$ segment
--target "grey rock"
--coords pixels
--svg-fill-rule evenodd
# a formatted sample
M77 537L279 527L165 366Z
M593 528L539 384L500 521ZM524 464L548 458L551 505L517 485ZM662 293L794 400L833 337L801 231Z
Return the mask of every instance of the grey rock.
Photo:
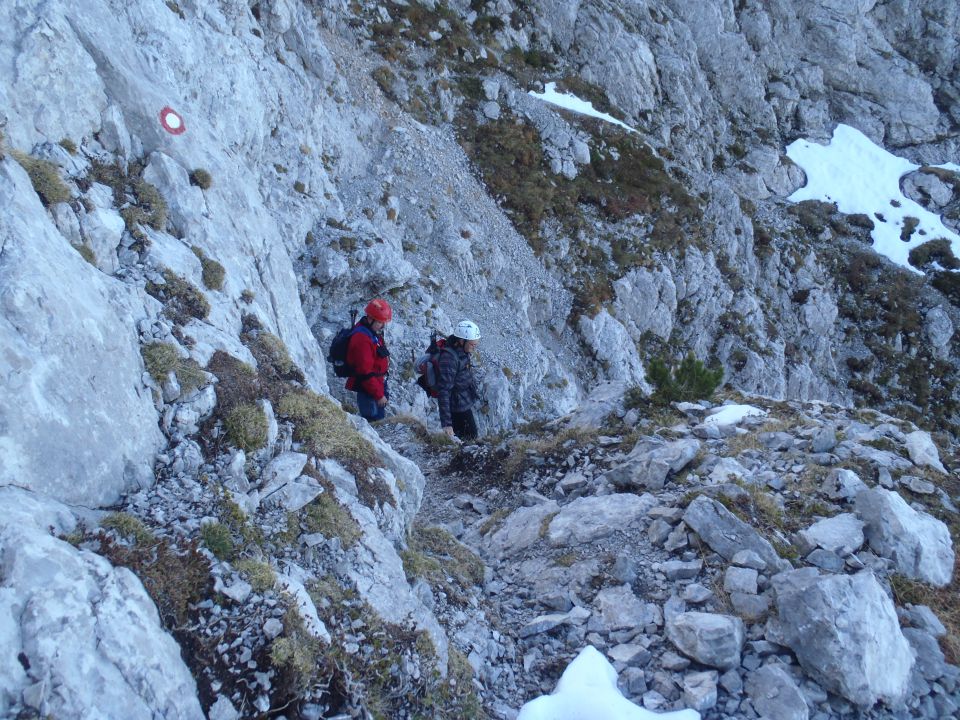
M689 659L671 651L666 651L660 655L660 664L663 669L673 672L683 671L690 666L691 662Z
M930 495L935 493L937 488L933 483L924 479L914 476L902 476L900 479L901 484L905 485L913 492L922 495Z
M768 638L792 649L805 672L824 687L862 706L871 706L879 699L895 704L905 696L914 656L899 627L893 605L869 570L852 576L840 575L820 576L815 568L805 568L775 575L772 580L776 596L780 637Z
M605 652L611 661L624 667L638 667L645 666L651 659L651 653L641 645L637 644L620 644L609 649Z
M737 592L730 593L730 603L735 613L741 618L749 622L757 622L765 618L769 611L771 603L770 598L765 595L748 594Z
M842 572L846 564L843 558L833 552L821 548L817 548L807 555L805 559L808 563L828 572L837 573Z
M880 488L861 491L856 500L857 515L865 522L864 532L870 547L880 555L893 561L898 571L912 578L919 579L939 587L949 584L953 575L954 555L950 534L945 524L925 512L919 512L908 505L898 493Z
M620 675L619 681L619 685L622 690L627 696L634 697L639 696L648 691L644 672L641 668L635 667L626 667Z
M758 574L757 570L750 568L728 567L725 573L724 580L724 590L730 593L757 594L757 582Z
M645 441L641 440L630 454L623 465L607 473L604 477L615 487L623 489L642 489L659 490L663 488L666 480L671 472L677 472L687 465L699 453L700 443L695 440L678 440L650 450Z
M833 450L837 444L837 437L835 427L828 426L818 429L811 438L811 453L827 453Z
M846 513L820 520L800 532L804 539L811 545L820 547L830 552L848 554L859 549L864 541L863 522L852 513Z
M632 591L629 585L623 585L617 587L605 588L598 593L594 600L593 605L600 616L603 626L608 632L620 629L637 629L653 623L658 624L662 621L662 615L659 607L654 604L642 602Z
M828 476L822 487L822 491L832 500L845 500L850 501L855 499L858 493L867 487L854 472L846 469L834 469Z
M925 631L937 638L943 637L946 633L946 628L929 607L924 605L915 605L909 604L902 609L909 623L914 627Z
M766 563L758 553L750 550L742 550L735 553L730 562L737 567L750 568L760 571L766 569Z
M687 612L678 615L667 622L666 627L667 636L677 649L689 657L705 665L725 670L739 665L741 652L745 638L745 630L742 620L729 616L698 612Z
M701 604L714 597L713 592L704 586L698 583L691 583L685 587L682 596L685 601L697 604Z
M803 695L790 675L777 665L767 665L747 675L746 690L756 709L762 716L771 720L809 720L809 711Z
M943 474L948 474L939 457L939 452L929 433L922 430L917 430L908 434L905 439L905 445L911 460L916 465L922 467L929 467Z
M763 559L768 569L780 567L781 560L771 545L754 529L735 516L720 503L705 496L701 495L690 504L684 514L684 522L695 531L708 546L727 560L731 560L736 553L744 549L752 550Z
M647 512L656 502L652 495L646 494L642 496L627 493L579 498L564 506L549 524L547 536L551 546L559 547L590 542L607 536L618 530L632 526L642 520Z
M946 664L944 656L936 639L926 631L914 628L904 628L902 632L914 650L916 657L915 670L921 673L925 680L933 682L940 679L946 671Z
M683 698L685 706L702 713L716 706L718 697L717 686L718 673L714 671L706 671L686 674L683 679Z
M671 560L660 564L661 571L665 574L668 580L691 579L697 577L703 567L703 563L699 560L686 562L682 561Z
M719 683L730 695L738 695L742 692L743 684L740 674L736 669L732 669L725 672L719 676Z
M669 523L662 519L658 518L652 521L647 530L648 539L652 545L659 546L663 545L673 528Z
M486 556L496 558L503 558L510 557L524 550L540 540L540 528L545 519L559 512L560 507L557 502L552 500L543 504L530 507L519 508L507 517L499 528L484 540L482 548Z
M568 618L566 613L558 614L541 615L526 623L519 629L518 633L521 638L525 638L552 630L566 623Z

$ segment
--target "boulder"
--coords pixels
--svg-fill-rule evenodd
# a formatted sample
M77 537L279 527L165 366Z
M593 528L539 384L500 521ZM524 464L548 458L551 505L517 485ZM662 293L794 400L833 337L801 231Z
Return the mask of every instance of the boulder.
M802 693L789 673L777 665L765 665L749 675L746 682L746 690L753 703L754 707L760 715L768 720L809 720L809 709Z
M667 636L677 649L685 655L705 665L723 670L739 666L745 635L745 628L742 619L730 616L700 612L685 612L677 615L667 621L666 628Z
M901 701L906 694L914 657L909 644L901 632L893 604L870 570L853 575L821 575L814 567L779 573L771 579L775 593L780 629L779 641L791 648L806 673L826 689L839 694L863 708L882 700L891 704Z
M649 624L660 624L662 620L662 614L657 604L641 602L632 591L629 584L617 587L605 588L598 593L593 602L594 607L600 614L604 627L608 631L627 629L640 629Z
M540 531L543 521L560 510L556 501L551 501L528 507L519 508L508 516L497 530L485 539L482 546L485 554L490 557L497 558L509 557L529 547L539 540L541 536Z
M751 550L763 559L768 569L778 569L782 561L770 543L754 529L735 516L720 503L702 494L692 501L683 516L684 522L695 531L709 547L729 561L741 550Z
M855 499L859 492L867 488L866 484L853 472L846 469L839 468L831 471L824 483L821 489L831 500L845 500L849 501Z
M908 434L905 439L905 444L911 460L916 465L929 467L941 473L948 474L939 457L939 453L928 432L921 430L917 430Z
M701 446L698 440L678 440L652 449L642 440L630 454L624 464L608 472L604 477L615 487L622 489L640 489L658 490L662 489L669 474L680 470L695 458Z
M635 524L645 519L647 511L657 503L656 499L650 493L639 496L629 493L579 498L566 505L550 523L547 535L551 546L558 547L590 542L609 535L615 531Z
M864 541L863 522L851 513L846 513L823 519L799 532L804 540L812 546L819 547L831 552L838 553L845 550L847 554L860 548Z
M859 493L856 500L856 511L864 523L864 533L869 546L878 554L893 561L897 571L909 577L942 587L950 583L953 572L955 556L949 531L946 525L929 514L915 510L896 492L877 487Z

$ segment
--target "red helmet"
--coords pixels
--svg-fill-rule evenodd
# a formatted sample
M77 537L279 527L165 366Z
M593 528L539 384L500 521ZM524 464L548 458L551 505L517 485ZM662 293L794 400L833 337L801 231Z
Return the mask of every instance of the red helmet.
M391 321L392 317L392 308L385 300L377 298L368 303L365 309L365 314L373 320L386 323Z

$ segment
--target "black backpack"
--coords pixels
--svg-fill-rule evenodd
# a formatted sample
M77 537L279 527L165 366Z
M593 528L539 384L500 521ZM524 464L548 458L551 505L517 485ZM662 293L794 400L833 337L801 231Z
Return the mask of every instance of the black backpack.
M353 368L347 363L347 352L350 339L356 329L356 313L353 313L350 325L339 329L331 342L328 352L327 359L333 366L335 375L342 378L347 378L354 375Z

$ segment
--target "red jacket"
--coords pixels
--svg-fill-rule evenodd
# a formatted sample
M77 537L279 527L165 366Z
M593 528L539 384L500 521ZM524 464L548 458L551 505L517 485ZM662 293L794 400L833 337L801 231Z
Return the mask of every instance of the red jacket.
M355 327L356 329L350 338L347 351L347 363L353 368L355 375L349 378L346 383L346 390L362 390L368 394L375 400L381 399L385 393L385 377L388 371L389 358L378 356L377 348L384 345L382 338L377 336L361 321Z

